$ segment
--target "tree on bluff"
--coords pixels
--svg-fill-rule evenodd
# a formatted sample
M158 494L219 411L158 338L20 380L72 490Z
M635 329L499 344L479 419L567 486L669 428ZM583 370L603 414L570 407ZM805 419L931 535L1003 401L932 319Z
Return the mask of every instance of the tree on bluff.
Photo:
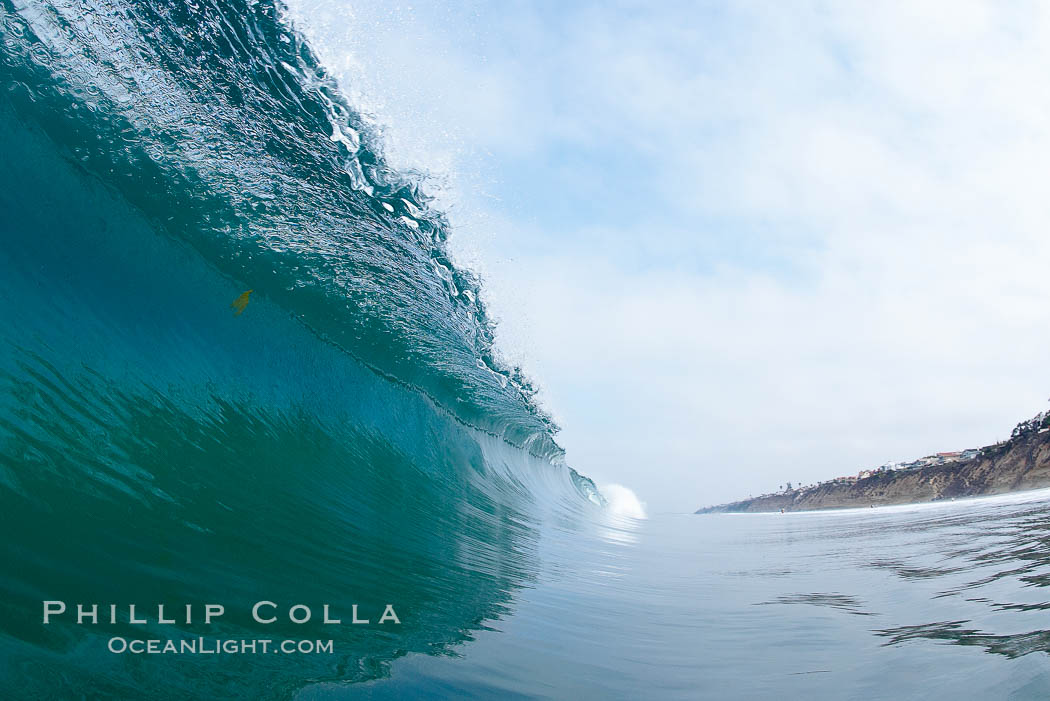
M1050 411L1040 413L1028 420L1020 422L1013 430L1011 434L1011 438L1017 438L1035 433L1041 429L1050 426Z

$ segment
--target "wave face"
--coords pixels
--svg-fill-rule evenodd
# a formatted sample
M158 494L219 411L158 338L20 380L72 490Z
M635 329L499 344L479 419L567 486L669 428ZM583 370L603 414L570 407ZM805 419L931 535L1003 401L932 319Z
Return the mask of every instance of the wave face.
M540 523L588 518L602 501L592 483L565 466L552 421L535 405L533 388L519 371L499 363L475 278L452 265L445 248L449 227L412 179L386 166L377 141L273 2L145 1L32 2L0 0L0 426L0 602L0 677L32 697L287 698L308 681L357 682L383 676L391 659L412 652L443 653L513 607L513 593L535 578ZM205 656L110 655L104 641L121 636L333 638L337 655L230 656L217 665ZM68 620L42 627L41 601L150 605L222 602L228 611L221 624L78 626ZM353 603L374 618L391 602L403 623L394 627L258 625L249 620L250 603L263 598L282 604L330 605L346 619ZM229 304L248 288L254 290L243 314L235 315Z

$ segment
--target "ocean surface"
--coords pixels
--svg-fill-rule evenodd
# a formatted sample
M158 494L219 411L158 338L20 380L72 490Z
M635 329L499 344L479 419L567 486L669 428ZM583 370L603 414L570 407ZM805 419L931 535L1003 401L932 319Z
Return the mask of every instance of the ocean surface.
M0 697L20 699L638 698L1044 698L1050 690L1047 662L1048 495L840 513L745 516L657 515L645 522L621 517L589 480L569 466L526 373L500 360L475 276L454 266L446 249L451 224L432 206L415 175L388 166L379 136L351 105L274 2L0 0ZM115 654L107 648L114 637L181 641L205 638L332 640L332 652L305 654ZM102 622L78 624L71 613L43 625L42 601L100 604ZM159 622L156 605L197 607L191 621ZM257 601L273 601L283 616L263 625L249 615ZM311 621L295 624L282 613L295 604L312 607ZM201 607L224 604L226 615L206 626ZM387 604L396 608L399 624L377 622ZM147 613L146 624L131 623L130 604ZM325 603L342 624L320 622ZM370 624L349 624L355 604ZM104 620L110 604L121 607L114 624Z
M494 623L451 657L412 656L393 664L391 678L339 696L330 685L304 690L299 699L350 698L396 699L401 697L684 699L1043 699L1050 695L1050 627L1048 623L1050 572L1050 489L1022 494L934 504L792 514L664 515L645 521L617 522L545 534L538 582L517 594L514 614Z

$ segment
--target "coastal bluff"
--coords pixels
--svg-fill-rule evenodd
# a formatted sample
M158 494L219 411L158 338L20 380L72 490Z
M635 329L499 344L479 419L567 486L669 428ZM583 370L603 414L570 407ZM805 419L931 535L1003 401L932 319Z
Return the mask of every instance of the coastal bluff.
M1007 493L1050 487L1050 429L1024 431L1001 444L982 448L974 458L939 465L903 470L888 470L848 481L834 481L699 509L694 513L750 513L851 508L927 502L956 498Z

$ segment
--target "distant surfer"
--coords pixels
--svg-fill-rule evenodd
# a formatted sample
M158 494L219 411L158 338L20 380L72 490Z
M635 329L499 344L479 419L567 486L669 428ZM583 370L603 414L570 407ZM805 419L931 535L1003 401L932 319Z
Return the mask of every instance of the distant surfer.
M230 305L235 311L234 315L238 316L243 313L250 300L250 295L254 290L249 289L236 298Z

